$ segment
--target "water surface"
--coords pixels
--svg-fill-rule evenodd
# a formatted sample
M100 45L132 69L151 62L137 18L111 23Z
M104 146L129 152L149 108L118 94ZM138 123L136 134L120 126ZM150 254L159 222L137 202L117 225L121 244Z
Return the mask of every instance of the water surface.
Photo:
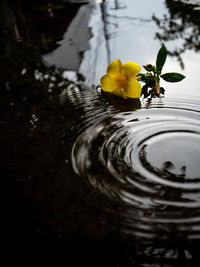
M1 146L2 150L1 165L2 198L6 204L5 213L3 217L5 241L15 245L20 237L25 243L34 241L38 243L62 243L66 254L73 252L83 255L84 262L96 264L91 260L92 253L102 265L119 266L178 266L190 266L198 255L198 249L200 234L200 111L200 101L198 75L199 59L199 10L194 6L183 5L175 1L142 1L91 1L90 5L75 6L69 11L74 14L64 30L49 38L48 32L27 20L34 37L26 39L21 32L22 42L16 44L10 41L8 47L1 47L1 62L6 62L8 67L1 63ZM135 61L142 65L154 62L162 41L166 43L169 53L164 71L175 71L183 73L186 77L181 83L171 84L161 81L161 85L165 87L165 96L160 98L133 100L124 100L103 94L98 86L100 77L105 73L108 62L117 58L123 61ZM62 18L60 7L52 5L54 23L50 24L55 26L58 18L61 24L70 7L61 9L65 11ZM84 17L84 36L79 30L79 20ZM25 18L30 17L28 9L24 9ZM47 24L52 22L48 17Z

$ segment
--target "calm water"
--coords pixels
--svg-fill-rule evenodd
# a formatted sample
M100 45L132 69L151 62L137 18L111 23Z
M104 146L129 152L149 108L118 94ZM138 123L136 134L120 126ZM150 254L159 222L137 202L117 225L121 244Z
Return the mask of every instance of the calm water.
M15 247L19 239L26 243L61 245L67 258L72 252L82 256L82 262L93 265L128 266L193 266L198 256L200 233L200 116L199 65L200 58L199 25L199 6L183 5L175 1L131 0L102 2L92 0L90 5L70 6L52 4L48 8L44 5L31 9L26 6L22 8L24 19L28 21L27 27L22 31L19 24L18 35L18 43L14 42L7 32L5 44L1 45L1 151L1 195L4 206L2 219L5 225L2 231L9 248ZM135 61L142 65L154 63L160 43L164 41L169 53L163 72L173 71L182 73L187 77L182 82L169 84L161 80L161 85L165 87L165 95L161 98L133 100L124 100L104 95L98 87L100 78L105 72L108 63L119 57L123 62ZM72 14L68 18L66 22L66 14Z

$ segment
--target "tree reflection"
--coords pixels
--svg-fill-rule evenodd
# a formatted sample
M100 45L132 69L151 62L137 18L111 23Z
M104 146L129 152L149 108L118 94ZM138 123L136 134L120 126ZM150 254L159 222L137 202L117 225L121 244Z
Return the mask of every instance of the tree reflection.
M1 137L1 150L3 157L0 163L0 168L3 175L2 180L25 181L38 177L42 179L56 174L59 163L59 156L62 160L66 152L62 147L65 132L70 129L73 117L68 115L72 113L72 106L68 103L67 110L59 108L62 104L60 100L63 90L67 90L70 85L73 86L73 82L69 81L64 75L65 69L46 66L42 60L42 56L43 51L47 51L56 45L56 40L62 36L73 14L77 11L77 7L70 7L63 4L57 0L57 5L52 12L52 6L49 6L49 1L30 1L28 4L24 1L0 1L0 13L1 15L0 32L2 39L0 43L0 115ZM69 16L66 20L66 10ZM67 125L66 122L66 117L69 117ZM11 2L15 2L14 9ZM56 23L52 29L52 23ZM77 116L81 114L81 108ZM55 157L55 151L57 151L57 157Z
M18 99L21 93L25 96L22 98L27 100L39 96L41 100L43 97L48 99L59 94L66 85L70 82L64 78L64 69L60 69L53 67L49 67L44 64L41 55L45 52L51 51L53 49L57 46L57 41L61 39L67 27L76 13L80 5L71 5L67 4L62 0L58 0L48 1L44 0L40 1L29 1L29 4L25 1L5 1L0 2L0 33L2 37L0 44L0 83L2 90L1 92L7 95L12 93Z
M169 11L169 15L164 15L163 19L158 18L155 14L152 18L158 26L161 31L156 33L156 38L163 42L173 41L181 40L182 44L181 44L172 51L168 51L171 56L177 57L178 60L182 68L184 68L184 63L182 59L182 54L187 50L193 50L197 53L200 49L200 21L199 10L196 9L194 5L190 4L184 4L179 1L166 0L166 5Z
M111 35L109 31L109 24L111 24L112 23L108 21L108 17L111 16L108 12L108 4L106 0L103 0L100 5L101 11L101 17L103 25L103 30L105 41L106 50L107 54L107 63L109 64L111 61L111 53L109 44L110 36ZM126 6L125 5L121 5L118 0L115 0L114 3L114 7L113 9L117 10L126 8ZM114 26L117 27L117 25Z
M101 14L103 25L103 31L105 39L106 46L107 56L107 60L108 64L109 64L111 60L110 51L109 42L109 38L108 25L107 25L108 23L106 18L107 16L107 4L105 0L103 0L101 4L100 5L101 10Z

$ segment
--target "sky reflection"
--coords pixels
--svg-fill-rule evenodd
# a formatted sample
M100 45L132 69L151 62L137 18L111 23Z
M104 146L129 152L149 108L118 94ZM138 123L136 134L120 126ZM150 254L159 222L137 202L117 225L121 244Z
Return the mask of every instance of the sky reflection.
M86 6L82 7L79 11L64 35L63 40L59 42L60 46L54 51L43 57L48 63L63 67L67 70L79 73L84 77L86 85L93 85L97 86L101 77L105 73L108 63L117 58L120 58L122 62L133 61L138 62L141 66L149 63L154 64L157 53L163 41L156 37L161 31L158 24L162 24L165 18L173 18L173 21L180 25L181 21L177 14L171 14L168 5L171 7L173 1L163 0L153 1L155 0L143 0L97 1L93 0L87 8L87 17L82 21L81 25L85 25L84 32L84 42L83 35L77 37L77 32L72 29L79 19L81 11L86 10ZM167 93L174 97L180 94L190 97L199 96L198 83L199 78L198 70L200 58L200 53L192 47L181 52L181 63L177 56L168 56L166 64L162 72L179 72L185 75L186 79L177 85L168 83L161 81L161 86L165 87ZM186 38L181 33L177 36L175 34L167 40L164 41L169 51L176 51L181 49ZM187 21L185 25L181 25L188 39L194 28L199 26ZM69 56L69 39L76 49L76 56L71 59L72 53ZM84 49L78 49L83 43ZM171 21L167 21L170 26ZM157 23L153 17L156 17Z
M101 18L100 12L101 12L100 6L96 6L95 14L91 16L90 25L94 36L90 41L90 50L85 52L83 60L81 65L80 70L86 78L87 83L99 84L99 79L105 72L107 65L106 58L108 62L120 57L122 62L131 61L135 61L142 65L150 63L154 64L157 52L160 47L160 41L155 38L156 33L159 29L155 22L152 20L152 16L155 15L162 20L165 15L169 16L169 11L166 7L165 1L161 0L156 2L144 0L142 1L133 1L129 0L125 1L119 1L127 8L115 9L115 1L100 4L105 6L106 17L105 21L98 24ZM180 93L183 94L198 95L199 91L197 86L198 82L198 69L200 57L200 54L191 50L187 50L182 55L182 60L185 66L184 71L182 68L176 57L168 56L166 64L163 70L165 72L171 72L173 71L182 73L187 77L182 83L178 84L178 91L177 88L177 84L170 84L162 81L162 85L166 88L168 92L174 96L173 91L176 95ZM183 41L180 37L171 41L166 43L167 48L171 50L175 49L181 45ZM86 66L88 66L93 71L86 73ZM108 40L105 39L105 35L103 32L106 28ZM106 22L106 26L102 24ZM105 48L109 47L109 51Z

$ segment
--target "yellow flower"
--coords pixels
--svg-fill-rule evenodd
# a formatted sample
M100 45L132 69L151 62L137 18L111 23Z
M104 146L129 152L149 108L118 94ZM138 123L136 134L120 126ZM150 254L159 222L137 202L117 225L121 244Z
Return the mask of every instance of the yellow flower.
M116 59L109 64L107 68L107 74L102 77L100 83L101 81L101 87L103 91L112 93L112 94L125 98L139 98L141 94L141 86L137 79L139 78L135 76L137 76L141 69L141 68L137 63L133 62L128 62L124 64L122 64L120 60Z

